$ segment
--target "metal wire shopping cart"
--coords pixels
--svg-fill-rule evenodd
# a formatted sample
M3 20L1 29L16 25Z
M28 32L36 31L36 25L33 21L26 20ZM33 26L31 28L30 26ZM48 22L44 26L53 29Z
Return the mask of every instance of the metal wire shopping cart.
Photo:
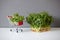
M24 30L19 27L22 27L23 23L23 21L15 22L13 22L9 19L13 17L11 16L7 16L8 20L11 25L12 26L16 26L15 32L18 32L16 33L21 32ZM10 31L14 31L14 29L10 29Z

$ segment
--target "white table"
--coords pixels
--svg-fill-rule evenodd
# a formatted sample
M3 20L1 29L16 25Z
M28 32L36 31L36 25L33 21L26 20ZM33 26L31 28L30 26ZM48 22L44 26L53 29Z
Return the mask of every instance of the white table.
M51 31L39 33L37 32L33 32L29 29L31 28L24 28L23 27L24 31L20 33L12 32L10 32L10 29L12 28L0 28L0 40L60 40L60 28L51 28ZM14 27L13 29L15 29Z

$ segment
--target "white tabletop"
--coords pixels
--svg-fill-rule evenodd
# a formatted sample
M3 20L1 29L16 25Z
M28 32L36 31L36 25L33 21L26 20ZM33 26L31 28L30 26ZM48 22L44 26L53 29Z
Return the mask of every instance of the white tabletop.
M37 32L33 32L29 29L31 28L23 28L24 31L22 32L17 33L15 32L10 32L10 29L12 28L0 28L0 40L60 40L60 28L51 28L51 30L47 32L43 32L39 33ZM14 27L13 29L15 29Z

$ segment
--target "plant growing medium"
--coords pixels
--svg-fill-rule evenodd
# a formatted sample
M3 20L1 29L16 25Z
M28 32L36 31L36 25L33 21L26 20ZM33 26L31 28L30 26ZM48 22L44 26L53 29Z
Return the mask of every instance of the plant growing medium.
M26 21L32 26L30 27L37 29L49 27L53 21L53 17L48 14L48 12L44 11L43 12L35 13L31 13L26 17Z

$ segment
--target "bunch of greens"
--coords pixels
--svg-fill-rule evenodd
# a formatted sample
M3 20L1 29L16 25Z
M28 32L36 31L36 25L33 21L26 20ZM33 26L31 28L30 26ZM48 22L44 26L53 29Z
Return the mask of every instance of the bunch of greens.
M18 13L14 13L12 17L12 18L9 19L13 22L19 22L24 20L24 16L20 16Z
M50 25L53 21L53 17L47 14L49 13L44 11L43 12L35 13L30 13L29 16L26 17L26 21L34 28L34 27L37 28L42 27L46 27L50 26Z

